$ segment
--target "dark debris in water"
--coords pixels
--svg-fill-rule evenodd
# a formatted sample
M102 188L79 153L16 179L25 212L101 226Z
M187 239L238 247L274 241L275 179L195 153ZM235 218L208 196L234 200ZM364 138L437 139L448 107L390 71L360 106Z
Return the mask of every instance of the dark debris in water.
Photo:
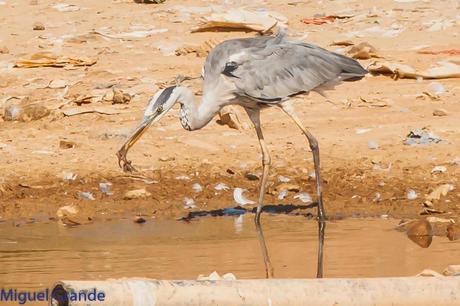
M177 220L187 222L192 220L196 218L210 216L214 217L221 216L237 216L242 215L248 213L256 213L257 207L249 208L247 209L241 206L237 206L233 208L227 208L205 211L194 211L190 212L185 216ZM283 204L273 205L265 205L261 211L272 214L281 214L298 215L302 215L312 219L313 215L311 212L301 212L301 210L304 210L317 207L317 203L313 203L306 205Z

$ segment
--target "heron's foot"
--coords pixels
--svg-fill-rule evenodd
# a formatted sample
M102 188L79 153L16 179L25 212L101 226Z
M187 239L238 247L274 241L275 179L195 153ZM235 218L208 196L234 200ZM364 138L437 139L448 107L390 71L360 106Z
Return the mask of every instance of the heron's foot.
M137 170L132 166L132 162L128 160L127 159L125 150L122 149L117 152L118 163L120 167L125 172L137 172Z

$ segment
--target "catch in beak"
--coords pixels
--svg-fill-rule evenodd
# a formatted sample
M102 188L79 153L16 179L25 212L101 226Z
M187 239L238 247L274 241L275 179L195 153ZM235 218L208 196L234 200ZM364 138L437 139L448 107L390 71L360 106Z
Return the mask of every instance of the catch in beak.
M140 138L153 123L158 121L171 109L175 102L176 98L173 94L176 86L172 86L164 89L156 93L154 97L150 101L144 113L144 118L128 139L117 152L118 162L119 166L126 172L132 172L137 170L131 165L131 161L127 160L127 152Z

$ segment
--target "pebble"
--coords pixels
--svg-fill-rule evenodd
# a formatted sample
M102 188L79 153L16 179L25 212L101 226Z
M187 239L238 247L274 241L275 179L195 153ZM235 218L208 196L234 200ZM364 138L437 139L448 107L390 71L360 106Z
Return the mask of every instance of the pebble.
M443 270L443 275L446 276L460 276L460 265L448 265L444 271Z
M59 147L62 149L71 149L76 147L76 143L71 141L61 140L59 142Z
M406 233L409 239L418 245L423 248L427 248L431 245L433 232L431 224L427 220L423 219L424 220L419 220L411 222L408 227Z
M447 228L447 236L450 241L452 241L460 239L460 226L456 224L450 224Z
M296 184L288 183L283 183L276 186L276 190L285 190L293 192L299 192L300 190L300 186Z
M146 219L140 216L136 216L133 218L133 222L139 224L145 223L146 221Z
M33 30L38 31L46 30L45 29L45 27L43 23L39 22L35 22L33 25Z
M127 200L136 199L144 199L150 197L152 194L150 192L146 191L147 190L143 188L141 189L131 190L126 192L123 197L123 199Z
M448 114L446 110L442 109L435 109L433 112L433 116L447 116Z
M9 49L8 48L4 46L0 46L0 54L7 54L9 53Z
M256 174L252 173L246 173L245 175L246 179L251 180L249 181L254 181L259 180L259 178Z

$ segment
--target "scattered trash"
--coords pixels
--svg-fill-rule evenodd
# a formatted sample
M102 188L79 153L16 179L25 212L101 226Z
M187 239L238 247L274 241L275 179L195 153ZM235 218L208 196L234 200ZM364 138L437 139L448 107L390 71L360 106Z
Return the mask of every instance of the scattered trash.
M126 104L130 102L132 98L130 94L126 93L125 93L121 90L116 88L112 88L112 90L108 92L104 95L102 99L105 101L109 101L113 104Z
M442 109L435 109L433 112L433 116L439 116L439 117L443 116L447 116L448 114L446 110Z
M460 274L460 265L448 265L444 271L443 270L443 275L446 276L459 276Z
M202 281L209 281L224 280L233 281L237 279L233 273L227 273L222 276L222 277L215 271L208 276L199 275L197 279L197 280Z
M150 28L151 29L134 30L136 31L117 33L107 33L103 31L93 31L89 33L93 34L97 34L107 38L114 39L119 39L128 41L131 40L135 40L149 37L155 34L164 33L168 31L169 30L164 28L160 29L156 29Z
M183 203L184 201L184 208L187 209L191 209L196 207L195 202L192 198L185 197Z
M231 106L227 106L219 112L219 118L216 122L221 125L226 125L231 128L233 129L240 130L242 129L242 126L237 114L236 110Z
M246 199L243 194L246 190L241 188L235 188L233 193L234 201L240 205L255 204L255 202L251 200Z
M412 79L416 79L420 77L424 79L433 79L456 78L460 78L460 65L450 62L444 61L446 62L439 62L439 67L431 68L427 70L418 72L417 70L407 65L402 64L398 63L384 62L375 62L368 66L367 70L373 74L377 74L390 75L392 78L397 79L407 78Z
M368 148L372 150L375 150L379 148L379 146L377 142L372 140L370 141L368 141Z
M304 203L311 203L313 202L311 196L307 193L303 192L305 193L300 193L294 196L294 199L298 199L300 200Z
M50 110L43 105L35 104L26 104L24 105L10 105L6 107L5 106L3 119L6 121L16 121L27 122L31 121L38 120L47 116L50 114Z
M444 93L445 91L445 89L443 85L438 82L431 82L428 86L428 90L432 93L436 95L439 95Z
M424 24L428 27L428 31L435 32L444 30L449 28L453 26L454 24L454 22L450 20L443 19L439 20L433 20Z
M364 134L372 130L373 129L367 128L357 128L356 130L355 128L355 133L359 135L362 134Z
M178 176L174 179L178 180L182 180L186 181L190 180L190 177L186 175L181 175L179 176Z
M113 195L113 192L110 191L110 189L112 185L112 183L108 182L103 182L99 183L99 190L104 194L109 196Z
M78 107L67 109L62 111L63 114L68 117L78 115L92 113L96 113L106 115L114 115L122 113L122 111L107 107L95 106L96 107L89 106L91 107Z
M131 190L124 193L123 199L127 200L138 199L143 199L151 197L152 194L150 192L146 191L147 190L143 188L141 189Z
M413 200L417 199L418 195L417 195L416 191L415 191L411 189L410 188L407 192L407 196L406 194L408 200Z
M447 168L444 166L435 166L432 170L431 172L432 174L441 173L447 172Z
M199 25L193 28L191 32L198 32L220 30L249 30L264 33L269 33L276 25L288 23L286 17L276 13L268 11L262 12L253 12L242 9L238 9L234 8L224 13L213 13L209 16L203 17Z
M444 211L428 207L424 207L419 213L421 215L425 215L438 214L442 214L446 212Z
M45 30L45 25L44 27L43 23L39 22L35 22L33 25L33 30L40 31Z
M405 146L406 145L414 145L423 144L438 143L442 141L442 139L440 138L423 128L424 129L419 129L411 130L404 141Z
M196 192L199 193L197 192L202 192L203 188L202 187L199 183L195 183L192 185L192 189Z
M95 199L92 193L90 192L83 192L79 191L78 193L78 197L81 199L85 200L89 200L94 201Z
M36 53L31 56L30 59L21 59L17 61L14 65L14 67L19 68L26 68L49 67L59 67L57 68L66 67L72 67L91 66L95 64L97 60L84 57L77 57L59 56L52 53L46 52Z
M460 55L460 49L450 49L446 50L420 50L416 52L420 54L435 55L449 55L453 56L456 55Z
M214 190L221 191L223 190L224 191L231 189L224 183L218 183L214 188L216 189Z
M142 224L146 222L146 219L141 216L136 216L133 218L133 222L138 224Z
M66 181L74 181L77 177L77 175L71 172L64 171L58 176L61 178Z
M296 192L296 193L300 191L300 186L296 184L288 183L280 183L282 184L277 185L275 189L276 190L284 190L284 189L292 192Z
M366 42L362 42L361 44L355 45L348 50L347 54L353 58L358 59L362 59L364 60L374 58L379 58L381 57L377 54L377 50L373 46Z
M196 46L186 46L178 48L175 51L175 55L178 56L183 56L185 55L194 53L198 57L206 57L209 53L218 43L217 41L213 40L208 40L206 41L200 45Z
M59 142L59 147L62 149L71 149L76 147L76 143L71 141L61 140Z
M344 16L336 15L329 15L325 16L321 16L310 18L305 18L300 21L306 24L317 25L321 25L331 23L335 21L337 19L347 19L353 17L353 15L342 15Z
M255 181L259 180L259 179L258 175L249 172L245 174L245 178L251 181Z
M454 190L454 186L451 184L443 184L434 189L427 197L426 195L426 200L431 201L436 200L440 200L440 198L447 195L450 191Z
M288 191L287 189L284 189L280 190L280 191L278 195L278 199L280 200L282 200L288 195Z
M278 181L283 183L287 183L290 182L291 179L287 177L280 175L278 177Z
M78 6L70 4L64 3L58 3L53 6L53 8L61 12L71 12L80 10L80 8Z
M433 231L431 224L427 220L423 219L421 220L417 220L410 223L407 229L406 233L409 238L414 242L420 246L420 247L425 248L429 247L432 241Z

